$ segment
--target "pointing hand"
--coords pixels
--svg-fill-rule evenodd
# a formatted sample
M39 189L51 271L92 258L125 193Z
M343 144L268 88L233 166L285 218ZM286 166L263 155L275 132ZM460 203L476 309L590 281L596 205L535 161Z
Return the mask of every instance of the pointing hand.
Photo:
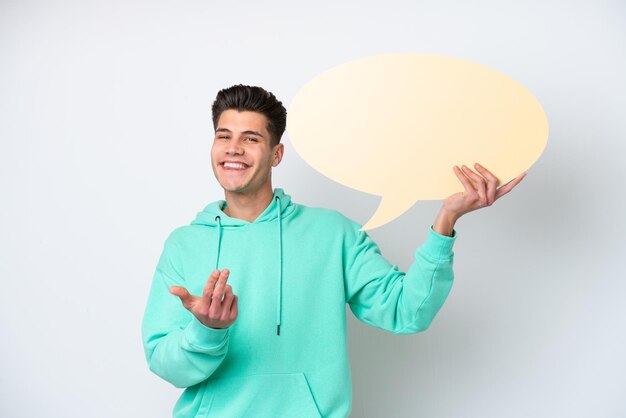
M210 328L222 329L228 327L234 323L238 314L238 297L233 294L232 287L226 283L229 275L229 269L220 270L216 269L211 274L204 288L202 296L195 296L190 294L186 288L178 286L171 286L169 290L174 295L179 297L184 307L190 311L201 323Z

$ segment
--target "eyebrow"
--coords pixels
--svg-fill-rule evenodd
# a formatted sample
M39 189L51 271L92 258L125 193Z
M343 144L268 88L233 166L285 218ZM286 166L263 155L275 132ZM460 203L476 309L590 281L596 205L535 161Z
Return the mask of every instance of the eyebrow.
M244 134L249 134L259 136L262 138L265 138L262 134L256 131L251 130L247 130L242 132ZM216 134L218 132L226 132L231 133L233 132L226 128L219 128L216 130Z

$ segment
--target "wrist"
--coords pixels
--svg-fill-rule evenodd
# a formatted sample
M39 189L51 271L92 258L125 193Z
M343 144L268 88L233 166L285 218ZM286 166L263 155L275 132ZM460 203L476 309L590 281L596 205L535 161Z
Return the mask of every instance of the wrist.
M456 214L449 211L442 207L437 216L432 226L433 230L438 233L442 235L448 236L452 236L454 228L456 222L460 216Z

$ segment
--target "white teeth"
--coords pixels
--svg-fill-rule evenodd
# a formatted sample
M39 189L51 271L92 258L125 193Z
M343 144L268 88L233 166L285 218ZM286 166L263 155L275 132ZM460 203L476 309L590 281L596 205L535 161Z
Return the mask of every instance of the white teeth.
M224 165L224 167L240 169L244 169L246 168L245 164L239 163L225 162Z

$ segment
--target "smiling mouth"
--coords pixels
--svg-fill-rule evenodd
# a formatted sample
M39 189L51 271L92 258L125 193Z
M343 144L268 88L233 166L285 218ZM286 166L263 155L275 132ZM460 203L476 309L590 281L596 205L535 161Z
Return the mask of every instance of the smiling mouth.
M248 165L244 163L234 162L223 162L221 164L224 169L239 170L243 170L249 167Z

